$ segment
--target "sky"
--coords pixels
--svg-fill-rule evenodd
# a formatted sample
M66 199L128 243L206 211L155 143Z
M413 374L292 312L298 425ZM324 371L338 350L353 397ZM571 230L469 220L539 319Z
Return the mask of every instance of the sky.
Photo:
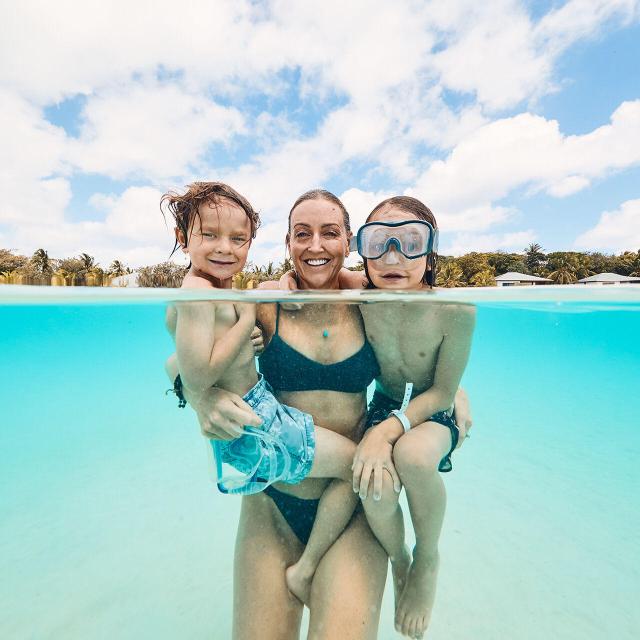
M640 0L571 0L567 2L350 0L296 1L194 0L187 2L99 0L40 2L25 0L0 7L0 247L28 255L43 247L51 257L69 257L86 251L105 267L115 258L133 267L167 261L173 247L173 226L159 211L160 196L196 180L223 180L238 189L260 211L263 222L249 254L254 264L283 261L287 214L296 197L311 188L324 187L344 200L357 230L376 203L394 194L417 196L433 210L441 230L440 253L456 256L471 251L521 251L534 241L547 250L640 251Z

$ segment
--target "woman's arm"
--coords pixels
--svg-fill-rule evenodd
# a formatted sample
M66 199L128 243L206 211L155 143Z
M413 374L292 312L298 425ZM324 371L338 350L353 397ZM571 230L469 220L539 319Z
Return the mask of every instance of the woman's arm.
M202 435L210 439L230 440L241 436L244 432L244 426L260 426L261 420L250 407L241 397L234 393L213 387L198 393L188 387L183 385L182 391L185 398L196 412L201 429ZM165 368L170 379L174 381L179 372L176 355L172 354L165 363Z
M177 305L176 340L176 350L179 370L184 385L196 392L200 392L214 385L234 361L250 336L255 326L255 306L251 304L239 305L237 322L219 339L215 339L216 304L209 302L183 303Z

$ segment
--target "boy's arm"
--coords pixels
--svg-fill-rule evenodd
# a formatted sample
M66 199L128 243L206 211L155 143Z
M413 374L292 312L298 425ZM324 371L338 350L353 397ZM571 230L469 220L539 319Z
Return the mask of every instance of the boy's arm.
M350 270L343 266L340 270L338 277L339 287L341 290L356 289L361 289L367 286L367 282L365 271L354 271Z
M434 414L451 408L469 357L473 331L475 324L475 307L457 305L451 308L452 315L447 325L448 329L440 346L433 384L428 390L414 398L409 404L405 413L412 427L422 423ZM404 432L401 423L397 420L388 420L377 427L384 427L390 442L395 442Z
M241 305L238 311L239 319L219 340L214 340L215 322L215 304L210 302L177 304L176 347L178 366L184 385L196 393L201 392L215 384L237 357L240 351L246 344L255 325L255 305Z

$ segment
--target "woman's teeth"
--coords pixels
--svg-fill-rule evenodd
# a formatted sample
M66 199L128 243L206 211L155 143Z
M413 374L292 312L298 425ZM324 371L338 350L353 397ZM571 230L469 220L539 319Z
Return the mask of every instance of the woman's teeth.
M311 266L321 266L329 262L329 260L327 259L310 259L305 261L305 262Z

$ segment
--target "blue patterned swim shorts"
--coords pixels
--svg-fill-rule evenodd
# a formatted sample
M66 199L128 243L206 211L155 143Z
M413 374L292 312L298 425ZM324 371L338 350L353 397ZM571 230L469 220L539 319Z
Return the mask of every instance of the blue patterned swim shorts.
M226 493L250 494L261 491L274 482L299 483L309 474L313 463L315 450L315 434L312 416L295 408L280 403L276 398L271 387L261 374L259 380L243 398L263 421L259 428L245 427L246 433L240 437L231 441L212 440L211 443L215 453L219 488ZM245 476L246 481L237 484L230 490L225 487L225 483L220 482L223 464L229 465Z

